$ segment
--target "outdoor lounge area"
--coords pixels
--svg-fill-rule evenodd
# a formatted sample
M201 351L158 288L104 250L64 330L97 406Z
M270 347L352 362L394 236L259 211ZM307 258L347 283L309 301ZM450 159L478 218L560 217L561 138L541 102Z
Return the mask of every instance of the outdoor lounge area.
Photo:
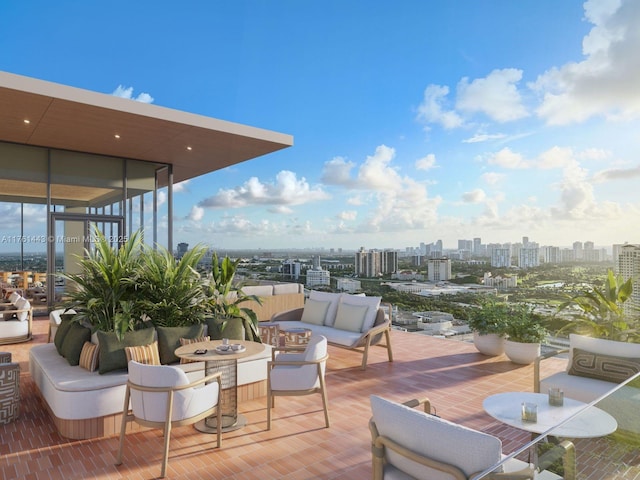
M533 366L519 366L502 357L487 357L479 354L472 344L397 331L391 331L395 361L388 362L386 349L374 346L369 353L368 369L362 371L360 358L348 350L330 346L325 377L332 425L326 429L321 400L314 395L276 398L271 430L267 430L266 398L239 403L238 409L247 419L246 427L222 434L222 448L217 448L216 435L201 433L191 425L172 429L167 478L184 479L314 479L372 479L371 436L368 425L371 415L370 394L400 402L414 398L428 397L440 418L493 435L501 440L503 453L513 452L531 439L530 433L502 424L483 411L483 400L493 394L516 391L533 392ZM161 430L129 432L122 465L115 467L119 436L86 440L69 440L59 436L28 373L28 351L33 345L47 342L48 318L34 318L32 342L3 346L20 366L20 410L18 419L0 426L0 477L4 479L65 479L82 478L111 479L151 479L159 476L163 441ZM578 470L576 477L593 479L640 478L640 454L637 445L617 442L611 436L592 439L574 439ZM550 359L543 364L543 376L561 368L562 362ZM459 454L464 455L465 445L460 445Z

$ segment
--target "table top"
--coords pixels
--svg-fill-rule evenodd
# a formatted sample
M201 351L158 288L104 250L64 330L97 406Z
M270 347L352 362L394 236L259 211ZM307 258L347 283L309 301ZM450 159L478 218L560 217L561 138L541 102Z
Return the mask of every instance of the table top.
M230 353L219 353L215 350L217 346L223 344L221 340L200 342L184 345L175 350L176 357L197 361L228 360L233 360L257 354L265 350L265 345L257 342L241 340L229 340L233 344L240 344L245 347L245 351ZM195 354L194 352L199 349L204 349L208 351L204 354Z
M527 431L540 434L553 428L561 422L585 408L587 404L570 398L565 397L563 406L552 406L548 404L548 394L527 392L508 392L489 396L483 402L483 407L487 413L496 419L511 426ZM549 433L554 436L572 438L592 438L604 436L613 433L617 428L617 422L610 414L598 408L592 406L564 424ZM537 422L524 422L521 417L521 406L523 402L537 403Z

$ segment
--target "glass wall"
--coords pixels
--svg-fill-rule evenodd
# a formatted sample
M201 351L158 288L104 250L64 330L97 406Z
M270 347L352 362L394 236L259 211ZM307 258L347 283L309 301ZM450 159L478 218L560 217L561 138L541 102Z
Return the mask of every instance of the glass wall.
M3 220L0 230L0 276L4 288L20 288L36 302L46 303L50 308L55 302L54 283L46 280L59 271L73 272L76 255L82 256L85 248L91 248L91 229L95 226L114 244L123 242L131 232L140 231L145 242L151 245L160 244L171 249L169 190L171 166L157 163L12 144L0 142L0 210ZM169 228L158 229L159 219ZM63 287L58 279L58 291Z

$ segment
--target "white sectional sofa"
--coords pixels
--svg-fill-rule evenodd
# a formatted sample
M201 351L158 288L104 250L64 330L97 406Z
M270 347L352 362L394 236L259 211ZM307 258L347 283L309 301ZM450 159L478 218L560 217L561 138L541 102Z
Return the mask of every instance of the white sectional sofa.
M361 367L365 371L367 364L369 347L373 345L380 345L386 348L389 362L393 362L393 357L390 339L391 319L391 305L386 303L383 308L380 297L368 297L361 295L312 291L304 306L277 313L271 318L271 322L277 322L280 330L284 330L292 328L306 328L317 334L325 336L330 344L338 347L360 351L363 355ZM381 344L383 337L386 343Z
M120 371L101 374L97 371L91 372L79 366L72 366L58 352L54 343L36 345L30 350L29 370L51 414L60 434L68 438L81 439L119 434L127 373ZM242 305L254 308L260 319L269 319L274 312L299 306L304 304L304 292L302 284L272 284L245 287L246 293L259 296L263 305L248 303ZM238 402L266 396L267 361L271 359L271 345L266 345L265 351L260 354L240 359L237 368ZM53 342L61 322L64 309L50 311L49 320L49 342ZM180 365L192 380L203 375L204 362ZM96 344L95 333L92 341Z
M640 371L640 344L622 342L571 334L569 349L549 353L538 358L534 365L534 391L545 393L552 387L560 387L566 397L589 403L610 392L626 379ZM636 435L636 439L640 439L640 417L637 413L640 406L640 393L639 382L634 382L633 385L625 385L595 405L605 410L618 420L618 432L626 432ZM541 379L541 362L560 354L567 354L566 369Z

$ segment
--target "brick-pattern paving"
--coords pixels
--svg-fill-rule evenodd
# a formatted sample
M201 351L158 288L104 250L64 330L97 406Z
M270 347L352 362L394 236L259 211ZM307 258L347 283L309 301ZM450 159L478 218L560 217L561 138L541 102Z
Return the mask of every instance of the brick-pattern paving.
M373 347L366 372L360 369L361 355L347 350L330 347L327 378L331 427L325 429L321 401L319 395L277 398L270 431L266 431L266 399L240 403L239 410L247 417L248 425L242 429L223 434L222 449L216 448L214 436L199 433L191 426L173 429L167 477L175 479L336 479L353 480L370 478L369 395L375 394L399 401L428 396L441 417L496 435L502 440L505 452L513 451L529 439L529 434L496 422L482 410L482 399L493 393L532 389L532 366L517 366L503 357L491 358L480 355L471 344L394 331L392 337L395 362L388 363L385 349ZM114 461L118 446L118 437L79 441L62 438L57 433L28 374L28 350L32 345L46 341L48 319L37 316L34 322L34 340L28 343L3 346L21 366L21 408L19 420L0 427L0 476L3 480L26 479L149 479L159 476L163 438L159 430L153 430L127 435L122 466L116 467ZM575 441L580 456L579 479L640 479L640 455L637 447L617 443L605 438ZM558 367L549 359L545 367L549 372Z

